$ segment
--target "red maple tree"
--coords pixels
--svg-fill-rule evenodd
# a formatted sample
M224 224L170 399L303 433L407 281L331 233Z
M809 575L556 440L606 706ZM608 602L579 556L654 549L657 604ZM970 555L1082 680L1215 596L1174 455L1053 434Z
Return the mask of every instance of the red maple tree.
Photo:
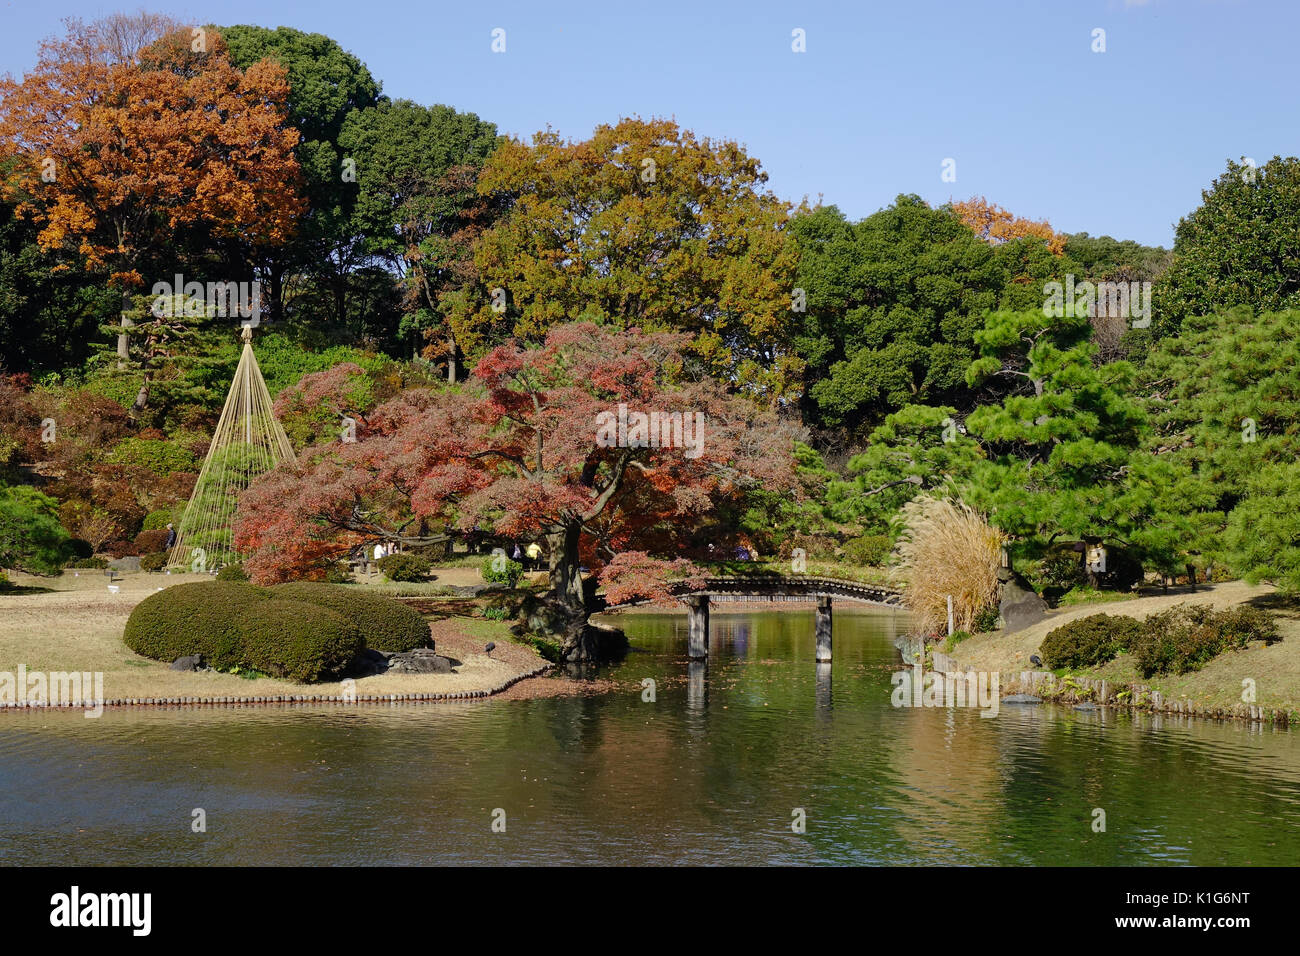
M485 355L461 389L405 391L368 414L354 441L321 444L256 483L244 496L234 536L254 580L268 582L314 572L323 558L379 539L421 545L480 528L504 538L541 540L550 565L548 602L570 661L595 656L584 593L583 568L598 574L612 601L668 597L668 584L700 573L689 559L728 548L727 530L707 523L717 507L759 488L796 490L791 449L796 429L698 370L686 353L688 335L618 330L578 322L553 328L539 347L508 343ZM638 414L655 413L658 441L638 429Z

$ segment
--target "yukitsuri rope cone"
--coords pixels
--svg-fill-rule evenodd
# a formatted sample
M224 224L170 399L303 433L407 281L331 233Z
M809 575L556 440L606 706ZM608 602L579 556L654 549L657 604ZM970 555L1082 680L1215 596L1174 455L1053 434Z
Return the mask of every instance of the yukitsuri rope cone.
M285 460L296 461L287 435L273 415L271 398L253 351L251 327L245 325L242 334L244 348L202 469L182 518L175 543L167 564L203 572L240 560L233 547L231 528L240 494L256 479Z

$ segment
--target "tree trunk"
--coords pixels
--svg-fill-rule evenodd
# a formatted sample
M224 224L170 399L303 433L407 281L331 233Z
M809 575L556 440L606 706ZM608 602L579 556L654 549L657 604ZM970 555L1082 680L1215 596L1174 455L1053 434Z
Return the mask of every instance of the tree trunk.
M448 383L455 384L457 376L457 346L454 336L449 333L448 338Z
M550 589L545 598L551 629L562 638L562 659L567 662L581 662L594 660L600 656L596 631L587 625L587 609L585 604L578 546L581 532L581 524L574 523L557 532L545 535L548 546Z
M129 333L125 331L133 326L133 321L126 315L130 309L130 294L128 290L123 290L120 317L120 324L123 331L119 333L117 342L118 368L124 368L129 358Z
M1197 583L1196 576L1196 568L1191 564L1186 564L1185 567L1187 571L1190 588L1191 591L1195 592Z
M269 311L272 321L281 321L284 317L284 283L283 278L284 270L282 265L278 262L273 262L267 270Z
M582 526L576 524L546 536L549 553L549 565L550 595L556 602L581 611L585 620L585 611L578 548Z

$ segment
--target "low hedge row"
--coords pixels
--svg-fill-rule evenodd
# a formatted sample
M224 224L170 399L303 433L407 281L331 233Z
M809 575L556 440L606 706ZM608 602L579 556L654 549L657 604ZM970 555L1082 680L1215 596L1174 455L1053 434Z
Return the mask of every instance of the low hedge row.
M1040 652L1045 665L1051 669L1091 667L1106 663L1122 653L1130 653L1140 674L1147 678L1159 674L1181 674L1197 670L1226 650L1243 648L1253 641L1260 640L1270 644L1280 639L1276 623L1266 611L1244 605L1218 611L1211 607L1179 605L1139 621L1125 616L1100 614L1079 618L1049 632L1041 645Z
M1130 648L1139 670L1144 677L1165 673L1180 674L1198 670L1225 650L1241 648L1255 640L1262 640L1270 644L1280 639L1275 621L1266 612L1246 606L1239 606L1223 611L1201 606L1188 607L1180 605L1147 618L1142 629Z
M1044 664L1050 668L1078 668L1095 666L1106 663L1128 648L1142 627L1142 622L1130 617L1096 614L1074 620L1049 632L1043 640L1040 651Z
M161 662L198 654L215 669L250 668L279 678L308 683L338 678L365 647L400 652L429 644L429 627L417 612L397 602L332 585L303 583L286 584L267 589L232 581L213 581L178 585L150 595L131 612L123 638L130 650Z
M426 557L410 553L395 553L381 558L378 562L378 568L390 581L404 583L425 581L432 569L432 562Z

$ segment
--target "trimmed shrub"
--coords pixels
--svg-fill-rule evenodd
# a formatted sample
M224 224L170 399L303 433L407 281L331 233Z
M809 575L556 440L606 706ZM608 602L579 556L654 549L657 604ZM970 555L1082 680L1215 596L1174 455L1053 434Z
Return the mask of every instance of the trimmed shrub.
M246 582L250 579L244 570L243 565L239 563L224 565L216 574L216 581L223 581Z
M1181 674L1197 670L1226 650L1244 647L1253 640L1262 640L1270 644L1280 639L1275 621L1267 613L1247 606L1240 606L1218 611L1208 606L1179 605L1148 617L1131 650L1140 673L1145 677L1161 674Z
M103 550L114 559L119 559L130 556L136 556L139 552L132 542L124 539L107 542Z
M428 623L413 609L399 602L354 588L315 582L291 582L274 586L268 590L276 599L306 602L331 610L344 616L361 631L367 647L386 652L402 652L430 645L430 629Z
M1238 605L1216 613L1216 619L1220 632L1230 647L1240 648L1255 640L1261 640L1267 644L1271 644L1281 639L1275 619L1265 611L1246 605Z
M1044 555L1039 564L1036 584L1040 591L1055 590L1066 592L1074 587L1086 584L1088 580L1080 553L1065 547L1055 547Z
M65 568L70 569L95 569L102 570L108 567L109 560L104 557L84 557L71 560L65 564Z
M273 597L269 600L257 602L242 609L238 626L243 644L243 662L268 675L303 683L313 683L338 677L365 647L365 639L355 621L318 604Z
M184 502L174 507L152 511L144 518L142 527L145 531L160 530L165 530L165 526L169 523L178 525L184 508Z
M142 571L153 572L161 571L165 567L168 556L167 552L160 551L158 552L142 555L140 559L140 567Z
M323 580L327 583L345 585L354 583L354 579L350 568L347 562L337 561L329 564L326 568Z
M1144 628L1142 623L1130 617L1096 614L1071 621L1049 632L1041 643L1040 652L1045 665L1050 669L1091 667L1106 663L1132 646L1138 634Z
M392 582L417 582L425 580L432 568L432 562L427 558L408 553L395 553L384 557L378 561L378 569Z
M141 555L151 554L165 550L168 533L165 529L142 531L135 536L134 546Z
M524 571L521 563L512 559L505 559L501 569L497 570L497 565L501 563L501 558L498 554L486 559L481 565L480 572L485 582L492 583L503 583L513 589Z
M243 645L240 622L248 608L267 599L268 593L251 585L226 582L196 582L171 587L145 598L132 612L127 622L123 637L127 647L144 657L169 662L183 656L202 654L207 663L218 669L226 669L243 663Z
M850 563L861 566L879 567L884 565L893 545L887 535L870 535L852 539L844 543L842 547L844 556Z

